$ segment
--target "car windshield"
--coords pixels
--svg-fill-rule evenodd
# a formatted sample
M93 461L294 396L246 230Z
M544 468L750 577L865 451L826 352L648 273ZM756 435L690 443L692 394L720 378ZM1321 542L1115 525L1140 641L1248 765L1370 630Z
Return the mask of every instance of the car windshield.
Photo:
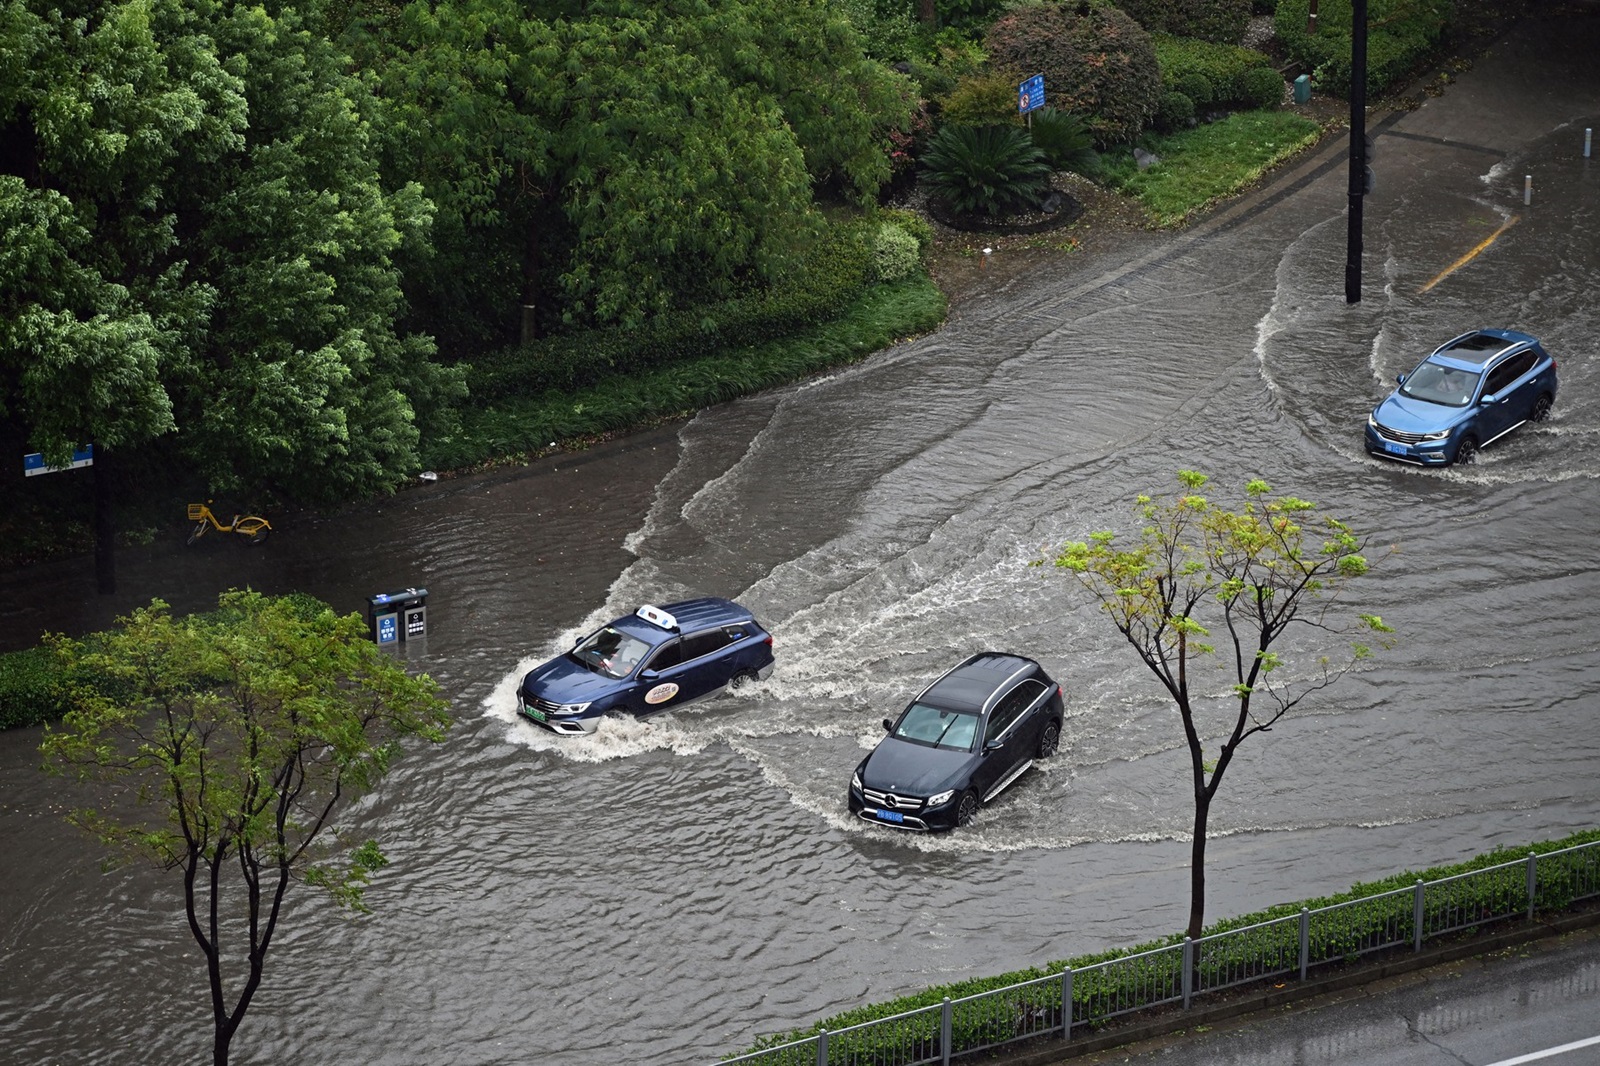
M1424 360L1406 380L1400 390L1402 395L1434 403L1459 407L1467 405L1475 393L1479 379L1479 373Z
M970 751L978 729L978 716L971 713L954 711L914 702L897 724L893 733L895 737L913 742L950 750Z
M589 668L610 677L618 679L628 677L651 648L645 642L611 627L606 627L589 637L570 653L570 657Z

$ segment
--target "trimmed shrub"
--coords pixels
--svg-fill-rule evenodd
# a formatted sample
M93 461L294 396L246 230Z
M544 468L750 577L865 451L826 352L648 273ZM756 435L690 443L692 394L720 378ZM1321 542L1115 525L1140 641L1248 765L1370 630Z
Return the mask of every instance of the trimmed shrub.
M1286 84L1283 78L1276 70L1269 67L1257 67L1245 72L1241 79L1241 102L1254 109L1269 109L1281 106L1284 101Z
M1155 119L1156 128L1164 132L1169 132L1186 127L1195 119L1195 102L1184 93L1173 91L1164 94Z
M1094 138L1086 123L1079 117L1047 105L1031 114L1029 132L1035 146L1039 148L1052 169L1071 171L1086 175L1096 173L1100 167L1099 155L1094 146Z
M938 101L940 122L944 125L976 127L1016 123L1019 117L1017 88L1020 78L1009 71L988 71L962 76L949 93Z
M0 729L37 725L59 719L67 710L65 688L59 675L53 654L47 647L37 647L0 655Z
M1049 186L1050 166L1025 130L1012 126L988 126L980 127L946 126L933 138L924 156L925 182L934 195L956 214L996 216L1037 206Z
M1150 33L1164 33L1222 44L1236 44L1242 36L1252 12L1252 0L1120 0L1118 6Z
M1190 71L1179 75L1168 82L1170 90L1188 96L1195 107L1210 107L1216 100L1215 89L1209 77L1197 71Z
M878 217L883 221L896 226L917 241L918 256L926 255L932 246L934 235L933 227L923 216L913 211L894 209L879 211Z
M1131 142L1155 115L1161 90L1159 70L1149 36L1131 17L1103 0L1074 0L1068 3L1019 7L996 21L985 36L985 46L996 69L1044 74L1046 99L1059 109L1084 116L1100 147Z
M1152 36L1152 46L1158 60L1163 86L1169 90L1188 92L1181 85L1195 75L1203 76L1211 85L1214 95L1210 103L1202 104L1198 97L1191 97L1200 106L1245 104L1248 98L1244 85L1244 78L1253 68L1272 68L1270 57L1260 51L1234 45L1223 45L1160 34Z
M908 276L920 266L920 251L917 239L892 222L885 222L879 225L872 238L872 279L881 282L892 282Z
M1436 46L1454 15L1453 0L1373 0L1368 9L1367 93L1375 96L1417 67ZM1316 34L1307 34L1308 0L1280 0L1274 14L1275 33L1289 56L1312 72L1312 79L1322 91L1348 97L1351 84L1351 34L1352 16L1350 0L1321 0Z

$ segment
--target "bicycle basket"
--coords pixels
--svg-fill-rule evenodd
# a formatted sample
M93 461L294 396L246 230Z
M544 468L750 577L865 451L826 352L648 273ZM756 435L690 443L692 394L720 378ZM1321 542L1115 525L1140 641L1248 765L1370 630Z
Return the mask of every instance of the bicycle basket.
M189 521L200 521L204 520L205 505L202 504L190 503L187 508Z

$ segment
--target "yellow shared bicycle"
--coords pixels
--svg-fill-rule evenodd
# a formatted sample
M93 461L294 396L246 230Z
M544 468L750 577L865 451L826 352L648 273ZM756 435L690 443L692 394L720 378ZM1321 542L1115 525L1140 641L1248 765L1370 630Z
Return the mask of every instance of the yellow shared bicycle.
M201 504L192 503L188 505L188 519L195 524L186 542L192 545L205 534L208 528L215 528L218 532L235 533L246 537L248 543L258 544L265 540L271 530L270 523L263 517L235 514L230 524L222 524L208 506L211 501Z

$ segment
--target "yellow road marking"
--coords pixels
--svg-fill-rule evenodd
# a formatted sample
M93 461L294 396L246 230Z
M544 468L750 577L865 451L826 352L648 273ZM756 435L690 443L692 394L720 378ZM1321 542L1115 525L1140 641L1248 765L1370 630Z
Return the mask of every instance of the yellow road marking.
M1494 232L1419 289L1419 293L1426 293L1448 276L1463 266L1490 246L1502 234L1519 220L1519 216L1513 215Z

